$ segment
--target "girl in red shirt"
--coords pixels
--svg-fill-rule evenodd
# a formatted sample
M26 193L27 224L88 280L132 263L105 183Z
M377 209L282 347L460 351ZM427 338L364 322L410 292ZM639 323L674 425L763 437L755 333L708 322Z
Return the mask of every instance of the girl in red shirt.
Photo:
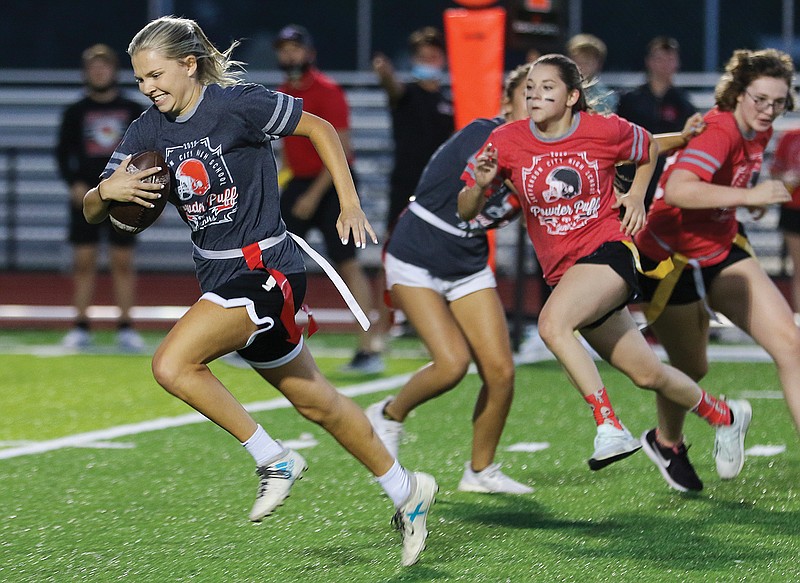
M762 213L768 205L790 201L788 189L778 180L757 181L763 159L764 150L772 134L774 120L785 111L793 109L794 100L791 89L795 68L789 56L772 48L758 51L735 50L715 91L716 106L705 115L706 130L668 163L649 214L647 226L636 238L645 269L664 259L671 261L675 269L661 281L642 276L641 285L652 329L668 353L670 362L696 380L706 376L708 365L706 352L711 310L721 313L760 344L774 360L795 425L800 429L800 334L787 301L753 255L735 212L740 205ZM656 435L658 447L669 447L682 440L684 412L659 397L658 406L666 428ZM723 479L736 476L738 463L717 457L718 470Z
M508 124L493 131L486 144L461 176L467 184L460 194L459 211L463 219L472 218L481 208L484 190L495 178L509 179L520 194L529 232L551 293L539 315L539 334L558 359L569 378L593 410L598 429L589 466L595 471L638 450L643 444L629 433L615 413L594 361L575 334L578 330L595 351L605 360L627 375L638 387L653 390L682 410L692 410L717 428L717 442L728 432L732 421L728 404L707 394L685 374L661 362L641 334L626 305L637 292L635 255L631 237L643 227L645 219L644 196L660 149L645 130L615 115L605 116L589 113L576 63L562 55L545 55L532 64L526 87L530 119ZM676 475L664 475L672 486L685 491L702 489L702 484L682 450L668 466ZM634 162L638 168L629 193L617 196L613 187L616 164Z
M772 166L772 177L781 180L792 193L792 199L781 206L780 212L779 227L783 233L784 241L788 254L792 261L793 266L792 283L792 297L794 312L800 311L800 129L783 132L776 148Z

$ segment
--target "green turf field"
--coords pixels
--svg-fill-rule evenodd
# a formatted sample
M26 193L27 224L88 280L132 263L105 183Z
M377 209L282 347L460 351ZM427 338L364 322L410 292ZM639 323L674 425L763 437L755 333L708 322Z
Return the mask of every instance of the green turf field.
M403 464L436 475L441 489L429 523L428 547L416 567L400 568L400 535L390 529L391 506L369 475L326 434L291 410L270 404L278 395L250 371L215 362L213 369L245 403L260 403L254 415L275 437L318 444L301 450L311 467L284 506L259 526L246 520L257 486L251 458L230 436L209 422L191 422L190 408L165 394L150 377L148 356L118 355L101 347L95 354L58 356L41 347L59 341L56 334L2 332L0 346L0 582L130 581L165 582L347 581L352 582L420 581L515 582L540 581L800 581L800 448L783 400L773 365L760 363L715 363L704 386L712 392L751 398L755 415L746 446L787 446L783 453L749 456L740 478L724 483L716 476L711 451L714 431L692 416L686 428L692 459L707 488L698 496L673 493L642 452L596 473L587 470L594 430L590 412L553 361L518 366L516 398L498 457L509 475L537 489L533 495L517 497L460 493L455 490L469 454L471 412L480 381L472 374L447 395L420 407L406 423L407 441L400 450ZM347 359L352 339L318 334L309 342L321 365L337 386L353 392L359 383L391 378L415 370L424 354L414 340L395 341L388 372L365 379L335 372ZM654 399L605 366L602 370L619 415L635 435L654 425ZM363 407L390 393L386 389L354 397ZM536 452L505 451L510 445L550 444ZM176 419L188 422L153 431L154 421ZM28 451L44 444L46 451Z

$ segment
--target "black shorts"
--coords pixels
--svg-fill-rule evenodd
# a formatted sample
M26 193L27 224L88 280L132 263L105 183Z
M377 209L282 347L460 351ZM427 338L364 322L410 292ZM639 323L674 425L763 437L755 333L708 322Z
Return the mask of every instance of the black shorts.
M99 224L91 224L86 221L81 208L76 208L70 205L69 242L74 245L97 245L100 241L101 235L107 239L112 246L125 247L134 246L136 239L135 235L120 232L113 228L108 218Z
M624 280L630 290L629 295L624 302L598 319L583 327L587 329L593 329L598 327L615 313L620 311L639 297L639 290L635 260L631 249L621 242L609 242L602 245L592 253L579 259L575 264L590 264L607 265Z
M683 305L692 303L701 299L696 286L692 266L686 265L668 300L666 305ZM737 262L751 257L748 252L737 245L732 245L731 250L725 260L712 266L700 268L705 289L709 290L714 280L724 268ZM661 280L654 279L639 273L639 280L642 298L645 303L650 303ZM640 259L643 271L650 271L660 263L648 257L641 254Z
M356 258L356 248L351 234L347 245L343 245L335 225L340 213L339 202L335 188L331 186L323 196L315 213L310 219L304 220L299 219L292 214L291 210L298 198L306 191L315 179L293 178L281 194L281 213L288 231L304 238L310 228L317 228L323 236L328 257L333 263L339 263Z
M780 230L791 233L800 234L800 209L781 207L780 212L780 216L778 225Z
M256 368L275 368L292 360L299 352L303 344L302 337L297 344L289 342L289 332L281 319L284 302L284 296L279 286L274 284L269 285L270 274L264 270L256 270L233 279L213 290L204 294L202 298L227 308L238 307L246 307L249 317L260 328L250 338L246 346L237 351L246 361ZM292 290L293 304L292 314L296 314L302 305L306 291L306 277L305 272L285 275Z

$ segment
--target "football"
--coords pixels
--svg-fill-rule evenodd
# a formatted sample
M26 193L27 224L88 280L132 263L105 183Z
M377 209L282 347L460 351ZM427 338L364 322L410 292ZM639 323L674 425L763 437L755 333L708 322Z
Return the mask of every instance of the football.
M165 184L161 198L152 201L154 207L148 208L132 202L122 202L112 201L108 207L109 218L114 228L121 232L132 234L138 233L152 225L164 210L172 188L173 183L169 169L162 155L155 151L145 151L133 155L127 168L128 173L133 173L159 166L162 170L144 180L148 182Z
M509 224L517 218L522 212L520 200L510 182L506 181L498 187L490 190L487 194L487 199L482 210L471 222L484 230L488 230L501 228Z

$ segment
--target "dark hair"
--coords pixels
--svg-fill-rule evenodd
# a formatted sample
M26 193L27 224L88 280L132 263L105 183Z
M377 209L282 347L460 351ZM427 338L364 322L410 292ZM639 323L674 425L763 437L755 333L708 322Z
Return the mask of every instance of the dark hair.
M572 107L572 112L587 111L590 107L586 99L583 83L583 78L577 65L573 60L566 56L561 54L552 53L541 56L530 65L531 69L538 65L549 65L555 67L558 71L559 78L564 82L567 88L568 92L575 90L579 91L579 97L576 103Z
M310 49L314 48L313 38L307 29L301 25L293 24L289 24L281 29L278 33L273 43L273 47L277 49L285 42L294 42Z
M792 90L794 71L793 61L789 55L775 49L766 49L758 51L740 50L735 51L725 67L725 72L720 79L715 89L715 102L719 109L725 111L733 111L736 107L738 98L754 80L763 77L770 77L784 80L789 88L786 103L786 111L793 111L795 104L794 94Z
M510 101L513 99L514 92L521 84L525 82L531 67L531 63L524 63L526 64L520 65L510 72L509 72L504 81L504 85L503 92L505 97Z
M680 48L679 42L674 38L667 36L656 36L647 44L647 56L651 55L654 51L659 50L679 52Z
M421 46L431 46L436 47L444 51L445 49L445 43L442 33L436 28L432 26L426 26L415 31L409 36L408 43L411 50L415 53Z

